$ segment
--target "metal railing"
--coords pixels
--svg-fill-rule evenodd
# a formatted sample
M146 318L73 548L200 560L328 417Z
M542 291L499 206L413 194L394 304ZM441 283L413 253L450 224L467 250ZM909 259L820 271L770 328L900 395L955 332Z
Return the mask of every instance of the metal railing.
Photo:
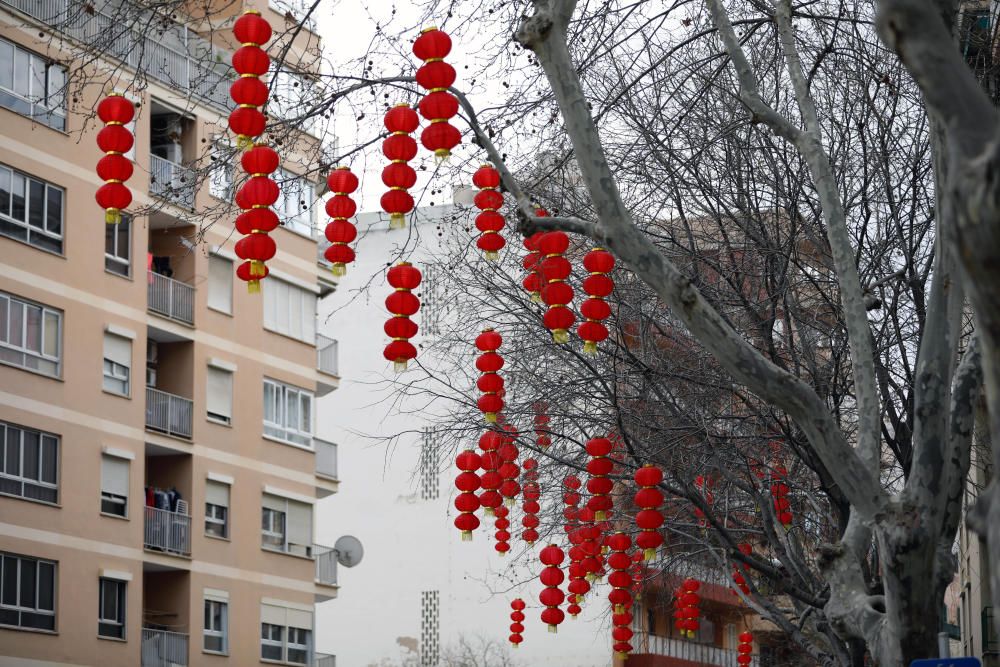
M1000 636L995 623L996 617L992 606L983 607L982 617L983 651L984 655L996 655L1000 654Z
M188 634L142 628L141 667L182 667L188 665Z
M338 353L338 341L317 333L316 337L317 357L318 355L317 366L319 371L332 375L339 376Z
M146 428L173 436L190 439L192 434L193 401L150 387L146 387Z
M188 324L193 324L194 315L195 287L149 270L147 293L148 309L165 317Z
M315 654L314 667L336 667L336 655Z
M332 586L337 585L337 566L338 564L335 551L331 548L317 545L313 545L313 556L315 560L316 570L315 581L320 584Z
M338 479L337 464L337 444L314 438L313 440L315 451L315 471L316 475L329 478L334 480Z
M191 552L191 515L145 506L144 548L150 549L176 555L189 556Z
M650 635L637 641L635 653L646 653L685 660L702 665L708 665L716 667L742 667L737 660L739 653L734 650L673 638ZM758 667L760 663L758 655L753 655L749 667ZM644 642L648 647L643 650Z
M150 193L187 209L193 209L195 204L196 184L195 171L154 154L150 154Z

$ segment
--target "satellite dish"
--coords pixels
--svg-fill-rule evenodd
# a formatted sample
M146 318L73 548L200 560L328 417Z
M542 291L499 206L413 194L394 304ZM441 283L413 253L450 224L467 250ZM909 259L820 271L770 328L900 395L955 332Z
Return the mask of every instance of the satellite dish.
M337 555L337 559L340 564L346 567L352 567L360 563L364 554L364 550L360 541L355 537L348 535L344 535L337 540L334 546L334 550Z

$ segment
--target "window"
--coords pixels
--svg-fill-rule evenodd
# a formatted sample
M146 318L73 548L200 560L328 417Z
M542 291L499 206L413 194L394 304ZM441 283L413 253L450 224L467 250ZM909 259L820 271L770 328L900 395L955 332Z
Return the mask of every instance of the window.
M309 651L309 642L311 631L307 629L288 627L287 662L297 664L307 664Z
M205 531L207 535L222 538L228 538L228 512L230 501L230 485L210 480L206 484L206 500Z
M214 254L209 256L208 287L208 307L232 315L233 293L233 263L229 260Z
M126 582L102 577L99 581L99 613L98 636L107 638L125 639L126 589Z
M271 660L280 661L284 661L284 643L283 639L284 631L284 627L279 625L262 623L261 642L261 658Z
M2 562L0 576L0 625L24 629L55 631L55 610L56 562L6 553L2 553Z
M20 299L0 291L0 363L5 363L57 377L60 371L62 312Z
M315 198L313 184L303 178L279 168L276 177L280 190L280 195L274 207L285 227L298 233L312 237L314 233L313 224L313 218L311 206Z
M303 556L312 556L312 508L310 504L275 495L264 493L262 501L262 545L267 548Z
M205 599L204 607L203 650L207 652L228 653L228 604L222 601Z
M209 191L211 196L228 202L234 197L233 168L233 160L236 153L231 147L216 140L213 144L210 158L209 175Z
M131 238L132 222L130 216L123 215L120 224L105 224L105 267L106 271L125 277L130 277Z
M264 379L264 434L282 440L312 448L312 394L303 389Z
M63 189L0 164L0 234L50 252L61 253L63 249Z
M101 513L123 517L127 517L127 508L129 480L129 463L127 459L121 458L105 453L102 457L101 502Z
M49 61L6 40L0 39L0 106L25 116L58 130L66 130L65 92L66 84L66 69Z
M315 344L316 304L316 295L311 291L270 276L263 284L264 318L264 328L277 333L283 334L310 344Z
M58 461L59 439L53 435L0 421L0 493L43 502L54 503L58 502Z
M207 373L207 398L206 403L207 417L212 420L228 424L232 421L233 372L214 366L208 366Z
M313 623L313 613L293 606L288 608L274 604L261 604L261 659L294 664L310 664L312 652L311 638Z
M104 340L103 385L104 390L110 393L128 397L130 392L130 373L132 350L131 340L105 331Z

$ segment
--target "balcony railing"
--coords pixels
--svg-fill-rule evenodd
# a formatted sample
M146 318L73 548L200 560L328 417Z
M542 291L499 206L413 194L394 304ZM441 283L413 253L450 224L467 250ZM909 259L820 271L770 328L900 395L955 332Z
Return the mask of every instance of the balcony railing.
M336 655L316 654L314 663L315 667L336 667Z
M338 479L337 464L337 444L314 438L313 441L315 449L315 471L316 475L336 480Z
M315 581L323 585L333 586L337 585L337 566L338 564L335 551L328 547L313 545L313 555L315 560L316 570Z
M145 521L144 544L145 548L181 556L189 556L191 552L191 519L190 515L160 509L146 505L145 510Z
M982 617L983 651L984 655L995 656L1000 654L1000 635L995 624L995 615L993 607L989 606L983 608Z
M195 172L191 169L182 166L151 153L150 158L150 193L187 209L193 209L195 203L196 183Z
M165 317L188 324L193 324L195 295L195 287L149 270L147 293L149 310Z
M317 367L319 371L332 375L339 376L338 355L338 341L317 333L316 338L317 352L318 358Z
M188 665L188 634L142 628L141 667L183 667Z
M635 654L646 653L685 660L702 665L707 665L717 667L741 667L737 659L739 655L737 651L700 643L673 638L650 635L637 640ZM750 667L758 667L760 663L758 655L753 655Z
M164 433L168 435L190 439L192 435L193 401L150 387L146 387L146 425L147 429Z

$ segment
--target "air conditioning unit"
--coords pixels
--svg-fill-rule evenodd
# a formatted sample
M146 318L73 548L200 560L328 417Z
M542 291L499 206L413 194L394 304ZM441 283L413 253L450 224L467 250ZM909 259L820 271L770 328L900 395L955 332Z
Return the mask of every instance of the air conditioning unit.
M147 339L147 353L146 357L147 363L152 364L156 364L158 361L158 345L157 340Z
M156 388L157 369L153 368L146 367L146 386L149 387Z

